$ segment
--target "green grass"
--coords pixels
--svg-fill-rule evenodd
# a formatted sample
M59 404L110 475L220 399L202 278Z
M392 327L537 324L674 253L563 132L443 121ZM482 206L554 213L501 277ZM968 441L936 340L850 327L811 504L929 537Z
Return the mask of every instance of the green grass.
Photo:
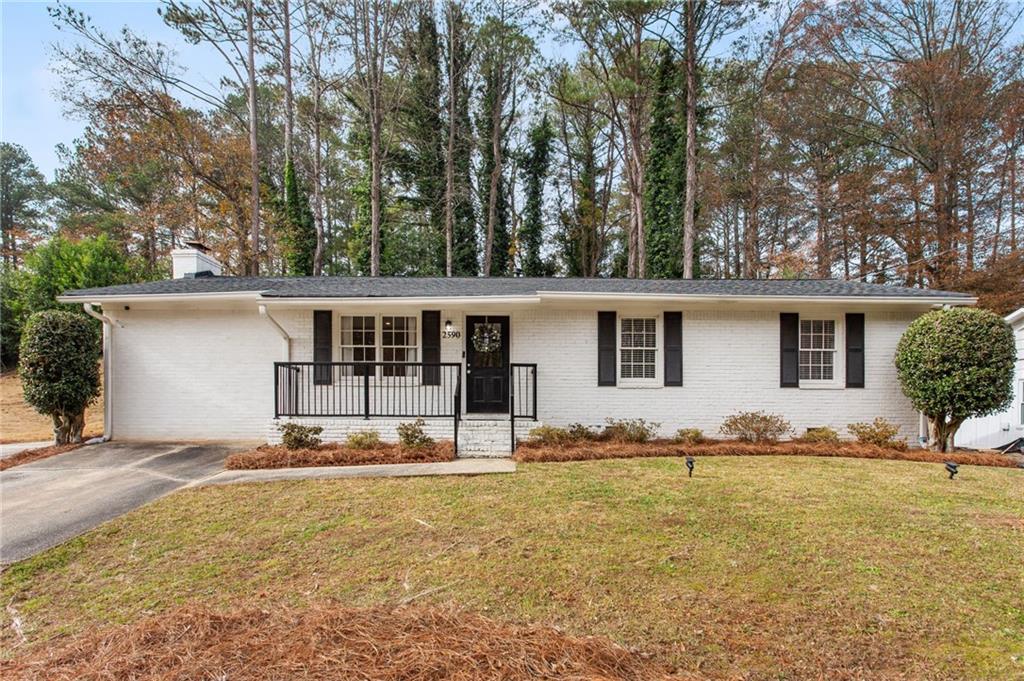
M1024 678L1024 472L963 466L957 481L946 480L941 465L845 459L701 458L692 480L678 458L521 465L515 476L287 482L206 488L178 493L10 569L3 575L2 597L21 617L30 644L102 624L121 623L192 600L226 608L241 604L297 604L333 599L348 605L447 601L500 619L556 625L574 634L599 634L656 655L683 670L719 677L746 675L752 678L892 677ZM2 642L8 651L15 642L6 618Z

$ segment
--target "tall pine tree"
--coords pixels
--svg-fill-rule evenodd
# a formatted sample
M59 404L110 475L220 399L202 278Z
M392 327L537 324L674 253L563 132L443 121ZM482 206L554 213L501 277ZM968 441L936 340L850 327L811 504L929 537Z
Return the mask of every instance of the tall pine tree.
M650 151L648 158L646 197L647 262L646 275L650 278L679 278L682 273L682 204L685 194L685 166L679 165L685 162L685 118L680 118L682 108L679 103L686 100L681 94L679 70L670 50L666 46L662 51L656 75L650 130Z
M504 67L496 62L496 58L492 56L481 67L483 80L478 127L479 149L481 157L479 176L480 205L487 208L492 202L491 192L492 180L498 162L493 141L497 136L499 152L505 156L505 143L504 134L505 118L498 106L508 95L501 90L509 86L502 79ZM495 186L495 216L488 271L483 272L485 276L504 276L509 274L511 240L509 226L509 210L507 194L507 178L499 172ZM484 215L484 230L489 218ZM485 255L485 263L489 260Z
M546 269L541 256L541 248L543 240L543 204L544 184L548 174L551 160L551 150L554 133L546 113L540 122L529 131L529 150L525 157L521 172L525 185L525 204L523 221L518 234L523 276L542 276L546 274Z

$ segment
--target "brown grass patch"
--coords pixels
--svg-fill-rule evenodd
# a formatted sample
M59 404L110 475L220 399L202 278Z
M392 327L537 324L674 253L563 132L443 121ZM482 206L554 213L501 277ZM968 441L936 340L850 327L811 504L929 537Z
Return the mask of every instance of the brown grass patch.
M0 374L0 443L30 442L52 439L53 435L52 419L37 412L24 401L21 381L15 370ZM86 410L85 440L103 434L103 401L102 393L95 403Z
M630 443L599 441L584 441L561 445L549 445L527 442L518 443L514 458L521 462L560 462L617 458L705 456L799 456L864 458L939 463L950 461L960 464L1014 468L1018 463L1011 457L996 453L959 451L942 453L922 449L900 450L859 443L825 443L783 442L772 444L760 444L735 441L712 441L696 444L677 443L666 440L656 440L645 443Z
M312 449L289 450L282 445L263 445L253 450L237 453L229 456L225 463L226 469L275 469L279 468L387 464L422 463L451 461L455 458L453 445L449 442L438 442L434 446L415 449L385 442L372 449L354 449L339 443L328 443Z
M189 605L127 625L85 633L61 645L39 646L23 657L0 663L0 671L6 679L126 679L130 678L255 680L295 678L312 679L354 678L386 680L411 679L664 679L665 670L645 657L599 637L574 638L548 627L510 625L449 608L418 606L364 609L322 605L303 609L241 609L223 613Z
M82 442L77 444L54 445L26 450L0 460L0 472L19 465L47 458L73 450L83 446Z

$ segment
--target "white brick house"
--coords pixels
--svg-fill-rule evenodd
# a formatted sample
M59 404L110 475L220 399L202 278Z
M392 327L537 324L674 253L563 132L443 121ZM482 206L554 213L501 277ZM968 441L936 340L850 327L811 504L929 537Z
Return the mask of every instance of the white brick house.
M846 436L846 424L882 416L900 425L902 437L916 443L921 421L898 387L893 360L895 346L910 320L936 306L974 304L967 294L835 281L652 280L491 278L254 278L218 276L215 263L177 251L174 280L66 292L61 302L82 303L105 321L106 436L121 439L275 439L277 423L288 419L324 425L326 437L340 439L353 430L372 428L391 438L398 423L423 415L436 435L450 438L458 425L461 454L507 452L511 441L510 413L520 435L536 422L600 425L608 418L642 418L658 422L666 436L681 427L696 427L713 436L726 416L741 410L762 410L783 415L799 434L808 427L829 426Z

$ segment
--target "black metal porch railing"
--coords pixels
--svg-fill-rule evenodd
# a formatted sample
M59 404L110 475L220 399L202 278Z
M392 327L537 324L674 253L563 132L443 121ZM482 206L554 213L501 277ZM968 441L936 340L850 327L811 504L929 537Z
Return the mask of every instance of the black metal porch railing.
M515 428L517 419L528 419L536 421L537 417L537 364L512 363L510 367L509 382L509 411L511 435L511 449L514 453L516 446L516 433Z
M461 418L461 365L457 363L313 362L275 362L274 369L275 417L337 417L452 418L454 422L454 435L457 448L459 422Z

